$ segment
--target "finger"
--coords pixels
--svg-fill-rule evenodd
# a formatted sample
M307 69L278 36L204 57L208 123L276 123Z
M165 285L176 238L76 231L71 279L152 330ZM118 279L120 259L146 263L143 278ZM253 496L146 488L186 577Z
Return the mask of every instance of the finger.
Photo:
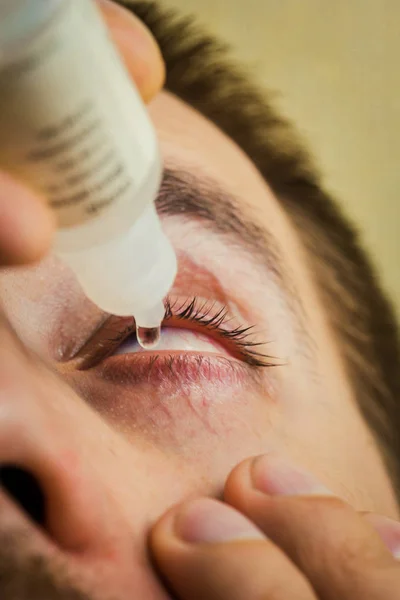
M363 513L363 516L367 519L377 532L394 557L400 561L400 523L392 519L372 513Z
M44 201L22 185L14 180L7 173L0 173L0 266L25 264L38 260L49 248L52 238L54 226L53 218Z
M304 473L281 460L266 456L244 462L233 471L228 480L225 492L225 499L250 519L289 556L310 581L318 596L326 600L353 600L358 597L367 600L399 600L400 586L400 567L370 523L347 504L333 495L320 496L326 491L310 474Z
M6 174L0 172L0 266L12 266L31 263L40 259L49 250L54 230L54 219L44 200ZM98 0L98 3L120 52L144 100L149 101L163 85L165 74L165 69L159 48L150 32L130 11L119 6L109 0Z
M163 517L153 530L151 537L152 549L157 565L174 592L182 600L259 600L263 598L270 600L317 600L310 586L302 575L280 550L276 547L249 521L235 510L219 502L205 498L192 501L172 510Z
M147 28L132 12L110 0L96 0L110 29L111 35L117 46L133 79L137 86L145 102L149 102L162 88L165 78L165 68L160 50L153 36Z

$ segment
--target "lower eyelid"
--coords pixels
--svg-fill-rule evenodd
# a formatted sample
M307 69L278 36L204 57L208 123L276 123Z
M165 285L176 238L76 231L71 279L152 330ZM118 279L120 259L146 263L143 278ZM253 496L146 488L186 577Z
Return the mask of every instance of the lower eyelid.
M160 390L167 391L165 387L192 383L196 385L202 380L216 383L219 382L226 386L249 383L249 379L254 373L248 365L231 357L214 354L202 354L190 352L184 353L170 353L154 354L142 352L135 355L121 357L111 356L98 367L98 373L102 380L121 385L128 384L138 386L145 384L149 384ZM126 357L126 362L120 359Z

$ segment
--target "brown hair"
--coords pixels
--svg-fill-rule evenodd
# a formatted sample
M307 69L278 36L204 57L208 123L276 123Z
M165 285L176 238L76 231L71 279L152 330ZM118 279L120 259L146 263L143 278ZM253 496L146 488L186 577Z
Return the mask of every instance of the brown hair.
M191 18L179 16L173 12L161 10L155 2L133 1L120 2L133 9L152 31L158 41L166 63L167 73L166 88L196 109L214 123L243 149L260 171L289 215L307 251L310 267L324 304L329 307L327 317L336 336L361 411L375 435L395 483L400 482L400 412L398 403L400 388L399 361L399 340L395 314L381 287L376 273L360 244L356 230L343 215L333 198L324 188L317 170L291 124L276 112L268 97L268 91L262 92L251 82L244 72L230 61L226 46L198 29Z

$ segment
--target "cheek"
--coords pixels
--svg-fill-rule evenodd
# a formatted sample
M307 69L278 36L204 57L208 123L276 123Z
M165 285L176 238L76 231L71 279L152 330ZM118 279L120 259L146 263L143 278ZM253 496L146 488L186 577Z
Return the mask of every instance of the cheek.
M194 457L204 456L207 462L215 464L215 451L220 455L236 456L236 447L242 456L242 449L254 450L267 441L278 415L276 405L272 405L270 398L257 395L254 391L248 391L242 388L237 389L217 381L209 381L200 385L187 383L178 387L169 382L163 383L151 389L116 389L114 384L101 381L84 385L79 381L68 381L84 399L133 445L144 441L172 456L177 456L191 462ZM110 396L118 399L110 405Z
M303 411L294 411L283 419L285 424L279 442L291 458L315 474L326 487L347 501L358 510L372 511L395 517L397 512L393 491L380 454L373 438L354 405L352 398L332 399L328 393L310 402L302 402Z
M278 430L279 409L277 404L272 404L269 398L249 391L234 392L221 385L211 383L207 386L191 387L187 394L182 389L175 394L163 394L161 390L130 392L113 390L114 397L118 397L118 406L114 403L110 407L109 396L103 380L95 393L93 383L85 389L77 390L96 410L125 444L128 453L138 454L144 449L145 463L153 457L157 464L151 469L158 468L158 459L162 464L160 481L154 476L141 483L145 487L149 485L161 491L167 484L164 473L178 471L172 478L177 478L188 490L192 485L195 492L200 486L203 494L220 495L227 476L233 467L247 457L267 452L271 449L271 441L274 431ZM139 467L132 477L146 477L146 468ZM131 471L127 464L127 474L122 475L122 484ZM141 410L140 402L147 410ZM89 392L92 398L87 398Z

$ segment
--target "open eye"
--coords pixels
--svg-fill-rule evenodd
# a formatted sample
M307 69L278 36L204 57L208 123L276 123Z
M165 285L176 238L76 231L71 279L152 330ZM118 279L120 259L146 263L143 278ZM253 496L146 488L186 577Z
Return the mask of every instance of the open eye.
M168 326L162 328L160 340L157 346L153 351L157 352L170 351L193 352L209 352L226 354L227 352L220 343L209 336L195 330ZM115 354L121 354L147 352L139 344L134 334L124 341L120 347L116 350Z
M137 342L135 322L131 319L110 316L109 320L99 329L77 354L75 358L78 370L84 370L92 368L108 357L117 355L136 354L141 357L152 354L157 355L168 352L172 355L188 353L206 354L215 354L233 357L255 368L274 366L281 363L265 353L266 343L261 341L252 326L242 324L229 312L227 307L216 302L195 298L190 298L183 301L179 299L172 303L167 300L165 317L162 328L160 341L155 349L145 350Z

